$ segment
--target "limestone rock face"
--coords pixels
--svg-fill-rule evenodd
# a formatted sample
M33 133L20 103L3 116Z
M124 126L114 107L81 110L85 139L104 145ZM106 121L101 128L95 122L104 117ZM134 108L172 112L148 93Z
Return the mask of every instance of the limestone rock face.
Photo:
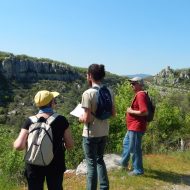
M154 76L154 80L155 84L162 85L168 84L171 85L177 85L178 83L186 81L190 79L190 68L188 69L175 70L171 69L168 65L168 67L164 69L156 75Z
M5 78L10 79L23 80L30 81L34 81L42 79L50 80L71 81L75 80L80 78L80 74L72 67L66 64L62 63L46 61L41 61L37 59L32 60L28 58L23 59L18 57L11 54L10 55L0 62L0 71L4 76Z

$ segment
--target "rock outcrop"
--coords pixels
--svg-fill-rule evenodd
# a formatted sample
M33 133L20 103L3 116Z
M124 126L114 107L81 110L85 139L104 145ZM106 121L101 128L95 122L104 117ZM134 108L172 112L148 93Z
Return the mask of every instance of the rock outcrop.
M177 85L182 82L182 83L185 82L189 81L190 77L190 68L188 69L175 70L171 69L168 65L168 67L164 69L156 75L154 77L154 83L158 85L163 85L167 84L172 85Z
M106 154L105 156L104 154L104 159L106 166L107 170L109 171L113 169L122 169L120 168L122 167L117 164L116 164L120 159L121 161L121 156L116 154ZM87 171L86 160L84 159L78 166L76 170L76 175L83 174L83 175L87 173Z
M43 61L39 59L35 58L31 58L26 56L15 56L12 54L10 54L2 60L0 62L0 70L1 74L3 74L6 79L13 79L21 81L27 81L48 80L49 80L72 81L78 79L81 77L80 75L75 68L68 65L67 64L53 61Z

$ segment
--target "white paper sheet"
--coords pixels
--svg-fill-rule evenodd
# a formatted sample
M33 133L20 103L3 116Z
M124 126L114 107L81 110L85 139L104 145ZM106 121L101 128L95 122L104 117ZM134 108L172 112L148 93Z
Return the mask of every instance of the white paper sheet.
M70 112L70 114L76 117L80 117L84 112L84 109L83 109L81 104L78 104L73 111Z

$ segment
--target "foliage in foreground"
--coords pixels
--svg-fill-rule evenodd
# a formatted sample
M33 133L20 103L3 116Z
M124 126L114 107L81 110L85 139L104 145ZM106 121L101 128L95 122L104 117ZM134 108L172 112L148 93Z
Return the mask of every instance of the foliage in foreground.
M13 150L12 145L13 140L15 137L14 130L11 128L7 126L0 126L0 143L1 141L0 150L0 190L9 189L13 189L11 188L21 184L23 181L23 171L24 165L23 158L23 154L22 152L18 152Z

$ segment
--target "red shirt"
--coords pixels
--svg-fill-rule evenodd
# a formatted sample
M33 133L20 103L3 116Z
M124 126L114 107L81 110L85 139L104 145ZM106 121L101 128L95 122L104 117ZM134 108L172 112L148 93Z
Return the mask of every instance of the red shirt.
M139 116L127 113L126 120L127 129L129 130L141 132L145 132L146 130L147 123L146 118L146 116ZM147 108L147 104L146 93L144 91L140 91L136 93L133 101L131 107L134 110L138 110L142 112L144 112L148 111Z

